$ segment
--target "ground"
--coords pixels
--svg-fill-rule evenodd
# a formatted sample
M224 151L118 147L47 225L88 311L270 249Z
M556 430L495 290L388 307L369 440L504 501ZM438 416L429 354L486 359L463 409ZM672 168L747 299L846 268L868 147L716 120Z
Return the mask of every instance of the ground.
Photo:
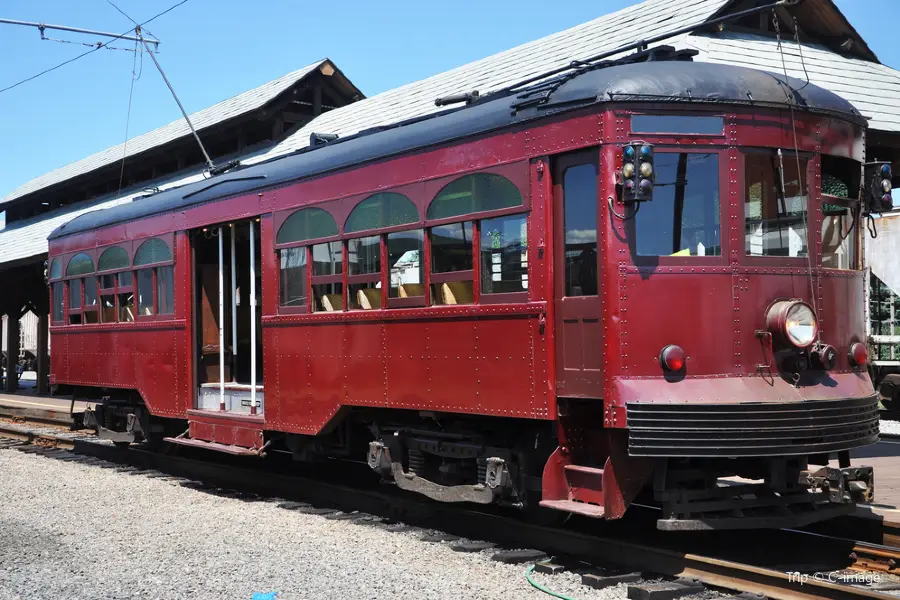
M397 533L277 508L276 502L246 502L180 486L175 482L7 450L0 450L0 599L159 599L251 599L254 593L279 592L278 600L308 598L371 599L441 599L550 598L529 586L524 576L525 565L510 566L491 561L491 553L463 554L452 551L447 543L423 543L415 533ZM581 586L574 574L552 576L536 575L539 582L580 599L625 598L625 586L599 591Z

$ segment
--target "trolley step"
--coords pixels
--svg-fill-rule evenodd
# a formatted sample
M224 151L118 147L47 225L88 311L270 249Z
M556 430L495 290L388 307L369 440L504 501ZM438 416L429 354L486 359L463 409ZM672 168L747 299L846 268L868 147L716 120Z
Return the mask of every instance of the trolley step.
M545 500L540 502L540 506L551 509L563 511L581 515L593 518L603 518L605 513L604 507L595 504L591 504L570 500Z
M215 442L210 442L196 439L173 437L164 437L164 441L171 443L225 453L233 455L250 456L262 456L261 449L255 448L248 448L240 446L223 444Z

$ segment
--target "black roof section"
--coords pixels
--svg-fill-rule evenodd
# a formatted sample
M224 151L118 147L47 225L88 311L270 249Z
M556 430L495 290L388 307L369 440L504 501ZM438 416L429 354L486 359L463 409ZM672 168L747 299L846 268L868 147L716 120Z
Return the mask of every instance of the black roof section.
M214 200L285 185L290 182L508 127L559 112L606 102L669 102L703 104L736 104L785 108L791 94L797 108L808 111L831 113L864 125L866 121L850 103L833 93L808 82L772 73L741 67L683 60L685 53L680 51L675 61L656 61L586 67L515 92L501 92L484 96L468 105L393 125L366 131L255 165L242 168L108 209L88 212L55 229L48 238L53 239L185 208Z

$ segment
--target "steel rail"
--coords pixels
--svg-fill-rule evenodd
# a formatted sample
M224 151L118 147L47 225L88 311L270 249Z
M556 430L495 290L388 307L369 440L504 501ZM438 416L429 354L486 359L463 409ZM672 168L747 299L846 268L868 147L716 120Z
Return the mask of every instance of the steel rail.
M758 593L775 600L811 600L815 599L850 600L865 598L880 600L897 599L892 595L811 578L802 582L788 573L769 568L610 537L559 528L539 526L501 515L448 505L426 504L417 499L379 489L364 489L307 478L181 457L164 455L137 448L122 450L113 446L79 439L59 438L55 446L108 461L125 463L144 469L153 469L223 487L235 488L260 494L304 501L347 511L363 511L389 518L400 518L415 525L430 526L473 539L486 539L513 547L538 547L547 552L576 557L602 564L678 577L694 578L705 584L742 592ZM0 427L0 437L11 437L45 445L52 442L53 435Z

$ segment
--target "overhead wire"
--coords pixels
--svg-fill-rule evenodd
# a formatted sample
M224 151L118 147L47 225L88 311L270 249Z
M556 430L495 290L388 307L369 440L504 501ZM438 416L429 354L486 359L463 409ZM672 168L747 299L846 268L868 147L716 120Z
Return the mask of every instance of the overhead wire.
M135 41L136 50L133 57L133 62L131 74L130 90L128 100L125 130L125 140L123 144L123 152L117 196L121 194L124 178L125 163L127 156L127 147L129 136L130 117L131 113L134 87L135 82L139 79L142 74L143 58L143 53L140 53L141 59L140 71L136 74L138 52L137 51L139 42Z
M106 0L107 3L133 23L136 27L141 25L131 17L123 10L111 0ZM147 29L143 29L146 33L153 37L157 39L155 35Z
M127 35L135 29L130 27L128 30L122 33L106 42L102 43L83 53L17 82L13 84L0 89L0 93L6 92L56 70L62 67L72 63L107 46L123 36ZM189 0L182 0L140 24L140 28L186 3Z
M789 106L797 173L797 181L800 199L804 196L803 177L801 167L799 145L797 134L795 112L794 108L795 100L795 94L800 90L794 90L789 83L785 59L777 13L773 10L773 19L777 42L777 46L780 56L785 80L784 84L787 88L786 96ZM819 310L815 284L816 277L812 260L811 240L813 236L810 231L808 215L812 200L807 191L807 198L806 209L801 211L803 216L803 223L806 230L807 259L809 286L810 284L811 302L815 314L819 314ZM795 22L795 41L800 45L799 35ZM817 328L817 334L821 341L821 330ZM782 181L782 194L785 194L784 185ZM782 152L779 148L779 160ZM784 170L782 164L782 175Z

